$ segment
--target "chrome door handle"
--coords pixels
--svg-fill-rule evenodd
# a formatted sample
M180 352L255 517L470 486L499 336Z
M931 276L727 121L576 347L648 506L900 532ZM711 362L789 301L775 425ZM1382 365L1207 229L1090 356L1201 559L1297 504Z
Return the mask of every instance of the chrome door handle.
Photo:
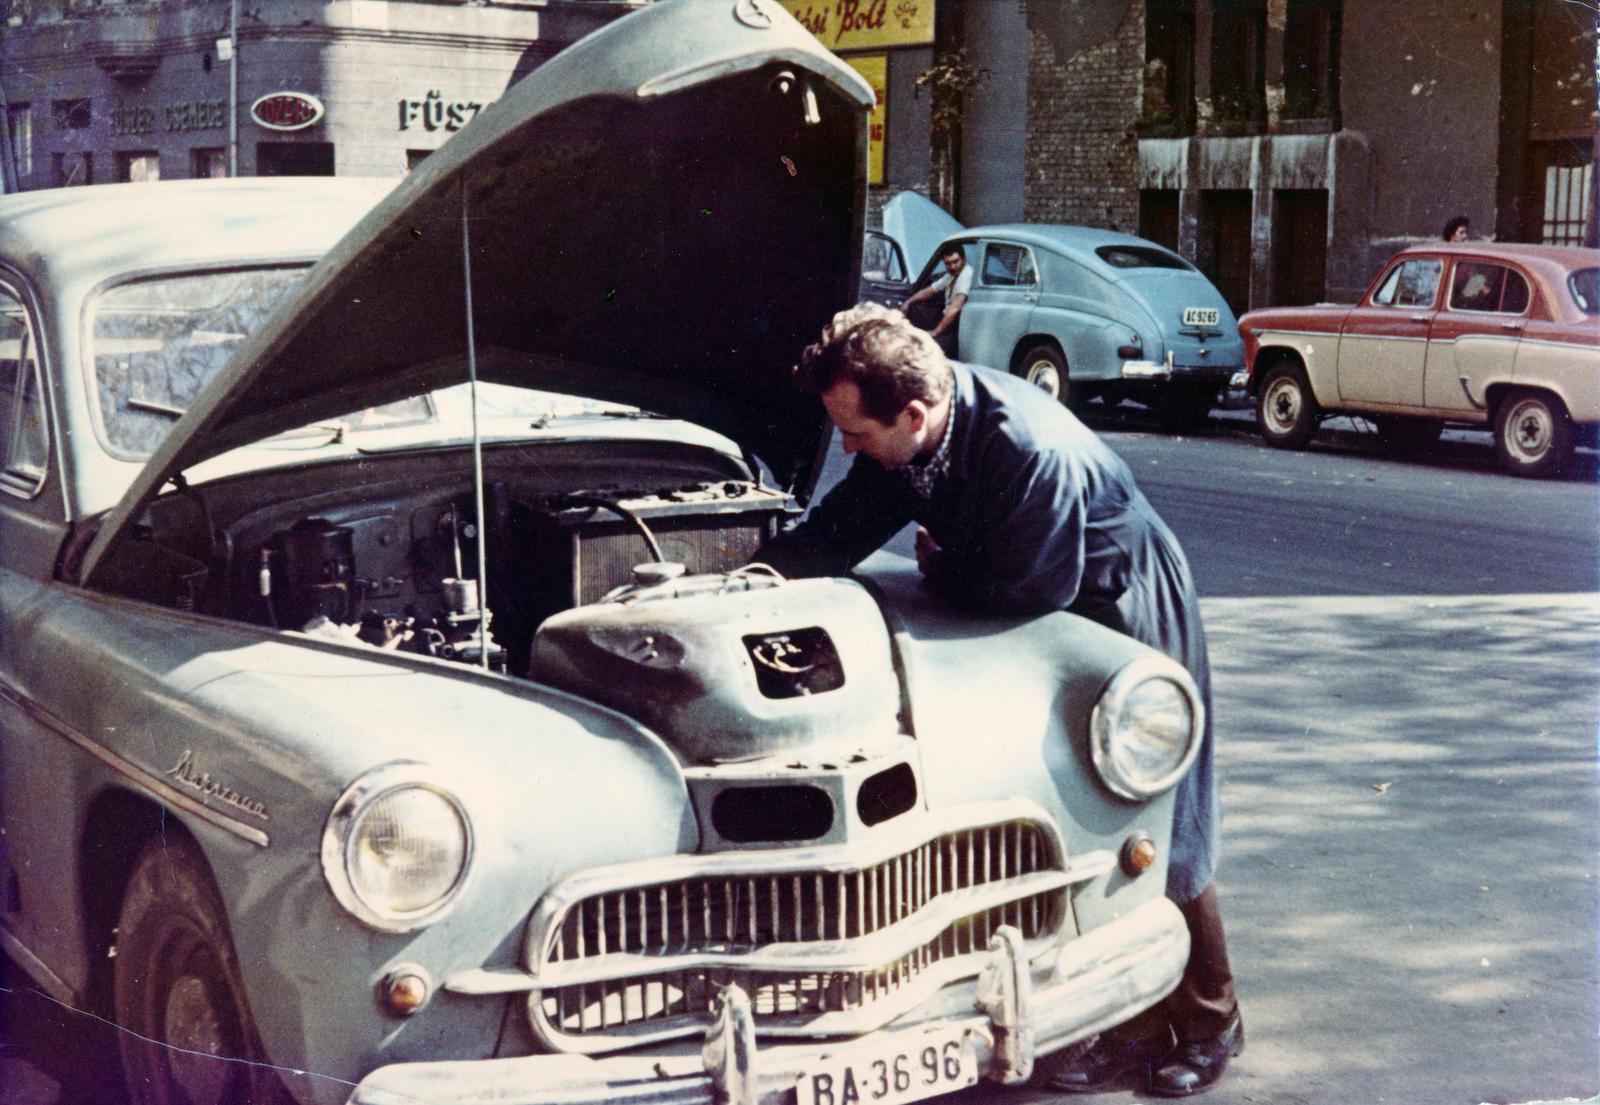
M1030 294L1024 294L1022 298L1029 303L1037 303L1037 296Z
M1518 322L1503 322L1499 324L1501 329L1510 332L1520 331L1522 328L1522 323Z
M1426 314L1421 314L1419 315L1414 315L1410 316L1410 320L1414 322L1423 323L1429 321L1429 316Z

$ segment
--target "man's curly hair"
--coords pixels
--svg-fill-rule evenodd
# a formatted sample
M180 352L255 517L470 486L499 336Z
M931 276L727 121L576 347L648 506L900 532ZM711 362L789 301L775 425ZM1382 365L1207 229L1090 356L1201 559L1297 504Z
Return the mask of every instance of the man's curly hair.
M899 311L868 302L837 313L823 331L820 340L805 349L794 371L797 384L808 393L819 395L843 380L853 381L860 390L862 413L884 424L892 423L911 400L919 399L932 406L950 394L953 376L941 349L928 333L916 327Z

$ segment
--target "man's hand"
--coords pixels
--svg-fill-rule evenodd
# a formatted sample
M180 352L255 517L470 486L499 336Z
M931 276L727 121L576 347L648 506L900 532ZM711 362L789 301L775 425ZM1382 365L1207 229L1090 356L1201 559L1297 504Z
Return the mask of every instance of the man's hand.
M924 527L918 525L915 537L915 550L919 570L924 574L928 574L933 559L941 550L941 546L935 541Z

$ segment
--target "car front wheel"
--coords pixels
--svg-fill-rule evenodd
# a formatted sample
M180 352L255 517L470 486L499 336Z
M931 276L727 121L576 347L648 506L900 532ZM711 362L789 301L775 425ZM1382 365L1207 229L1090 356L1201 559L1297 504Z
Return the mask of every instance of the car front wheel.
M1508 396L1497 409L1494 434L1497 458L1504 469L1515 475L1534 478L1555 474L1566 464L1574 446L1574 429L1565 407L1558 398L1542 392L1518 391Z
M1261 385L1257 408L1259 432L1266 443L1277 448L1292 449L1303 448L1313 435L1320 419L1317 404L1301 369L1295 365L1283 364L1270 369Z
M134 867L121 907L113 968L114 1005L117 1021L125 1030L118 1038L129 1101L138 1105L286 1105L287 1092L265 1058L248 1011L236 956L227 931L224 908L202 855L189 840L170 838L151 841Z

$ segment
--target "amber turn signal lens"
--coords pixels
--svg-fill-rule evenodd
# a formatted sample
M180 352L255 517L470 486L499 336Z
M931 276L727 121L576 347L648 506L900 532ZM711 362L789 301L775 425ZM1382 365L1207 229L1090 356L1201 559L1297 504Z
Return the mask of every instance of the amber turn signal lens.
M1154 865L1158 857L1156 846L1151 838L1142 832L1128 838L1122 849L1121 862L1123 869L1131 876L1137 876Z
M430 984L425 974L414 970L399 970L390 974L384 981L381 988L382 996L385 1007L393 1015L407 1017L421 1009L427 1002L430 996Z

